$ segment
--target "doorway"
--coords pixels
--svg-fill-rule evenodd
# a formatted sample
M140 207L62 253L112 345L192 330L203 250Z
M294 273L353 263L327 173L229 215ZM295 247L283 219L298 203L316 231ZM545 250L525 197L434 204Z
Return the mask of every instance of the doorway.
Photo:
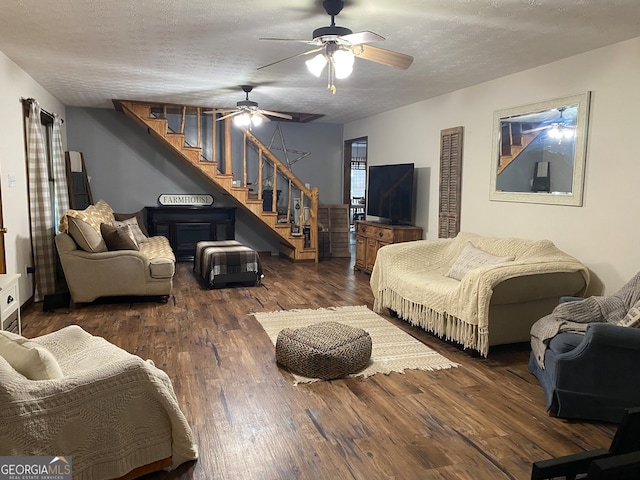
M356 220L364 220L366 215L366 202L368 137L362 137L345 141L344 152L344 176L343 183L344 187L343 202L349 205L349 211L350 229L353 233Z

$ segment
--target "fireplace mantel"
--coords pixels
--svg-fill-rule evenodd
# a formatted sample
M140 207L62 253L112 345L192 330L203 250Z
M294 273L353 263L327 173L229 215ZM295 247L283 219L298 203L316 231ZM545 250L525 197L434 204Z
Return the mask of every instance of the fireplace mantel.
M157 206L155 207L145 207L147 228L150 235L162 235L168 238L175 255L177 261L193 261L195 253L195 246L198 241L211 240L230 240L235 238L235 207L168 206Z

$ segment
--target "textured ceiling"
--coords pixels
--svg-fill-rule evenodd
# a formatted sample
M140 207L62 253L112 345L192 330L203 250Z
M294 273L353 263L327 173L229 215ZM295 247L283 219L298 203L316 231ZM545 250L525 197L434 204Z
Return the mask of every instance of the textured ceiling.
M6 0L0 10L0 50L67 106L101 107L112 108L111 99L146 100L215 107L229 107L245 97L238 85L249 84L257 86L249 97L268 110L302 112L326 115L318 121L344 123L628 39L640 36L640 0L348 0L335 23L355 31L370 30L387 38L377 46L415 56L414 64L405 72L357 58L353 73L347 80L337 80L337 93L333 96L326 88L326 77L316 78L308 73L301 56L258 71L260 66L307 50L303 43L260 41L259 37L311 39L313 29L329 25L330 19L315 0Z

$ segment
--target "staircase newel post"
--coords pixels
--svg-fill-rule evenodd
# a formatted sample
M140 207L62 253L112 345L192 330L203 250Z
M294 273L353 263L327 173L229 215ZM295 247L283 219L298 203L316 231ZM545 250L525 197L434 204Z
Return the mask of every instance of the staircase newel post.
M315 263L318 263L319 259L319 255L318 234L318 219L317 215L318 209L318 202L319 192L318 187L313 187L311 191L310 220L310 247L315 250Z
M224 157L225 166L224 173L229 174L233 174L232 167L232 159L231 124L230 117L224 120L225 129L224 136L225 134L224 153L225 159Z
M245 186L247 185L247 139L246 128L243 132L243 175L242 177L243 181L242 185Z
M257 185L258 193L258 197L261 201L263 197L262 193L263 189L262 185L263 183L263 153L261 149L259 151L258 159L259 163L258 168L258 187Z

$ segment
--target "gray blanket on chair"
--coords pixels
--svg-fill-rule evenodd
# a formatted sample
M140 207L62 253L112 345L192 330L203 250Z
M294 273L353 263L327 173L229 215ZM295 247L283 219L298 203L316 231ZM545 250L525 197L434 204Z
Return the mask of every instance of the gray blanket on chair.
M544 357L548 342L557 334L561 332L585 333L588 323L597 322L604 322L616 324L622 320L633 305L640 300L640 273L638 273L624 286L616 293L610 296L592 296L582 300L563 303L559 304L550 314L537 321L531 328L531 346L539 365L544 369Z

